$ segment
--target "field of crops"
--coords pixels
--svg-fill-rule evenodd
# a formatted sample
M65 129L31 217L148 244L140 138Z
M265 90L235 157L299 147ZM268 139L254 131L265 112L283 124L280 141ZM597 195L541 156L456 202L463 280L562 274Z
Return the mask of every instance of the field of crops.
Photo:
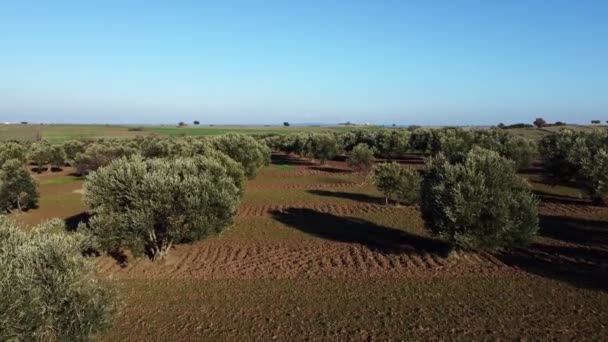
M153 134L164 136L194 136L217 135L228 133L259 134L269 133L282 134L287 134L301 132L340 131L352 129L346 126L293 126L289 127L275 126L189 126L185 127L167 126L145 126L93 125L45 125L29 124L27 125L0 125L0 140L34 141L40 138L55 143L73 139L124 138L131 138Z
M247 182L245 195L233 226L218 236L194 243L177 245L161 264L128 255L101 256L97 263L100 277L118 288L124 302L122 312L115 325L103 338L108 341L125 340L204 340L395 339L403 340L454 339L574 339L607 340L608 208L594 205L581 197L579 190L568 185L551 186L542 181L540 167L531 167L523 172L541 201L539 205L541 232L531 246L506 253L470 252L449 253L446 245L425 232L418 206L385 205L382 196L364 175L354 172L340 160L321 165L291 155L274 154L270 165L262 169L256 178ZM83 180L67 168L60 172L36 174L41 193L39 209L13 215L17 219L29 225L54 217L61 217L71 226L86 217L86 208L81 201ZM411 155L401 163L407 167L420 167L422 156Z

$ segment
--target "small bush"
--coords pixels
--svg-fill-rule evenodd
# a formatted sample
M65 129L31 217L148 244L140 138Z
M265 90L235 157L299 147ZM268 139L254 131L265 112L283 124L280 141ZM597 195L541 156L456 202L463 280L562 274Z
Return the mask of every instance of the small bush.
M94 262L82 256L82 252L85 247L86 238L79 234L56 233L64 229L63 222L58 220L45 223L33 229L31 234L26 233L12 221L0 216L0 341L76 341L89 340L109 327L116 312L115 296L112 290L94 278L95 267Z
M430 160L425 171L421 189L422 201L421 209L428 226L435 234L460 246L477 249L488 249L525 244L538 232L537 202L526 182L516 175L514 163L502 157L498 153L480 148L475 148L458 160L450 160L441 154Z

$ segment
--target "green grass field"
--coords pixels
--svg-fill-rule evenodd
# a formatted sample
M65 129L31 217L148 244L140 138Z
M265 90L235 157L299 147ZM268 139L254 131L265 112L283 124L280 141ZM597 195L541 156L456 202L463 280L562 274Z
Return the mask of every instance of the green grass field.
M154 134L162 136L203 136L218 135L227 133L260 134L270 133L279 134L290 134L302 132L344 131L359 128L363 128L375 130L381 128L377 126L292 126L288 127L276 126L189 126L185 127L165 126L145 126L143 131L130 131L129 129L137 126L104 125L0 125L0 140L10 140L35 141L38 137L53 142L61 142L72 139L125 138L132 138ZM538 140L543 136L559 130L565 127L549 127L542 130L533 128L513 129L509 130L514 134ZM571 129L589 131L599 126L564 126Z
M302 132L342 131L352 129L352 127L340 126L293 126L289 127L273 126L189 126L185 127L165 126L145 126L143 131L130 131L129 129L137 126L101 125L30 125L0 125L0 140L10 140L33 141L39 137L50 142L61 142L72 139L125 138L131 138L153 134L164 136L199 136L218 135L227 133L260 134L268 133L287 134ZM367 127L372 130L378 127Z

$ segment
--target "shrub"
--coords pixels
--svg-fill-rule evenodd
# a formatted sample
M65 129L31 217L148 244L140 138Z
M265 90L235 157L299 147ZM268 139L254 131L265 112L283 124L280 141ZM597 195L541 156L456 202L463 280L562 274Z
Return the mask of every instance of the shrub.
M232 133L219 136L212 140L214 146L219 150L241 164L246 176L250 178L255 177L259 168L265 165L268 165L270 161L270 150L268 147L249 136L241 134L234 134Z
M361 143L354 147L347 161L348 166L355 169L360 171L367 170L373 165L373 150L367 144Z
M422 186L422 214L432 232L441 237L463 247L478 249L486 248L491 249L528 243L538 230L537 202L525 181L516 175L514 163L502 157L498 153L479 148L475 148L458 160L450 160L442 154L431 158L425 171Z
M94 278L95 267L94 262L82 256L85 240L81 234L68 234L54 232L63 228L60 220L45 223L35 228L29 234L5 217L0 217L0 341L75 341L88 340L109 327L116 310L116 306L113 291Z
M402 168L396 162L377 164L373 169L372 178L373 182L379 190L385 194L385 202L388 206L389 199L396 199L404 202L408 204L413 204L419 199L420 177L416 171L417 170Z
M0 212L4 212L15 207L20 211L24 208L32 208L36 206L39 195L37 185L35 181L30 174L25 168L20 160L16 159L12 159L5 162L0 169Z
M174 242L194 241L223 230L231 224L238 206L240 190L234 180L220 162L206 157L144 160L140 157L135 156L130 158L121 158L89 175L85 184L85 201L95 213L89 228L93 234L98 237L102 246L108 249L127 247L136 255L146 253L154 260L162 258L170 249Z
M333 158L342 151L341 145L338 142L334 135L326 133L322 133L320 134L312 134L309 138L305 148L306 150L306 155L313 158L319 159L320 164L325 164L325 161Z

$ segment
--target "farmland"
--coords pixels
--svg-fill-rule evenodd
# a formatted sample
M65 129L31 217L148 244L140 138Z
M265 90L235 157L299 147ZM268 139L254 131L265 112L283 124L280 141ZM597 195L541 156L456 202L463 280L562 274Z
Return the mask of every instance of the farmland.
M0 140L10 140L33 141L39 138L55 143L73 139L97 139L101 138L118 139L125 139L156 134L160 136L197 136L218 135L227 133L260 134L270 133L279 134L287 134L303 132L342 131L350 129L345 126L295 126L291 127L269 126L190 126L186 127L166 126L133 126L111 125L73 125L51 124L40 125L36 124L26 125L0 125Z
M99 277L119 290L123 304L122 311L113 328L100 337L104 340L199 340L400 339L408 340L451 339L574 339L607 340L607 332L608 208L592 204L573 184L552 185L546 181L540 164L536 163L520 172L539 199L540 232L530 246L499 252L450 251L447 243L429 234L417 205L385 205L383 196L364 173L355 172L339 157L324 164L294 155L277 152L272 155L272 162L245 184L245 192L233 224L228 230L201 241L175 245L166 259L156 262L129 254L98 257L96 262ZM74 175L75 170L67 167L60 172L32 173L40 186L40 207L21 213L12 213L12 217L29 226L57 216L73 227L88 209L81 200L84 178ZM402 167L421 168L426 156L412 152L399 160Z

